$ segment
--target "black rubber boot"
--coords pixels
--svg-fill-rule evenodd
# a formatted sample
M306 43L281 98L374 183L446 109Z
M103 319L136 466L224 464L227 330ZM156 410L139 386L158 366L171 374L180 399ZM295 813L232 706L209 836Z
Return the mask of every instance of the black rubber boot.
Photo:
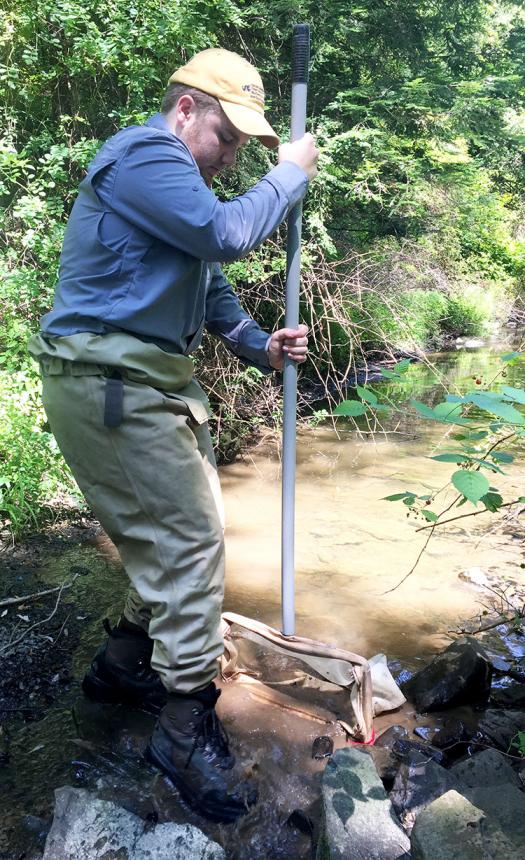
M232 822L247 812L257 799L257 792L252 783L239 781L234 770L235 760L229 749L228 737L215 712L215 706L220 694L212 682L205 690L186 695L170 693L154 730L147 753L148 758L166 774L179 790L183 798L194 810L210 820L227 823Z
M82 686L84 693L92 700L105 703L119 703L141 708L157 715L166 702L167 694L158 674L151 668L150 663L153 647L153 642L142 628L122 618L116 627L111 628L108 620L104 619L104 626L108 635L108 641L96 654L89 670L83 679Z

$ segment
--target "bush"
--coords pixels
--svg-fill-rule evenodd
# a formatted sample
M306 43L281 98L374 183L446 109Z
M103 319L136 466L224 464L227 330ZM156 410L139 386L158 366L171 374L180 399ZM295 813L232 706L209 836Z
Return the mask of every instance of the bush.
M48 430L42 405L39 378L30 366L15 373L0 375L0 513L15 535L36 527L55 512L60 501L70 507L73 500L81 498L79 492L66 465L63 460L53 435Z
M442 330L448 334L455 336L474 336L482 334L486 328L487 318L487 313L486 308L477 304L466 296L462 296L448 298L446 314L442 322Z

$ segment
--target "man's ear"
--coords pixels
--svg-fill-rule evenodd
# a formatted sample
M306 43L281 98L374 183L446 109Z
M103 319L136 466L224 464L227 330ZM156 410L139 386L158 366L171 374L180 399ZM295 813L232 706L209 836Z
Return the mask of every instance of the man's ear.
M188 94L184 94L179 99L175 107L175 121L183 128L185 127L192 117L196 110L196 105L192 96Z

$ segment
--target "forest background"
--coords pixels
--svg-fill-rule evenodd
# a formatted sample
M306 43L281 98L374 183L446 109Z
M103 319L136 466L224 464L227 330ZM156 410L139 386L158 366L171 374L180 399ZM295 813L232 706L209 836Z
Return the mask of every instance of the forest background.
M4 0L0 9L1 87L0 194L2 259L0 265L0 518L9 534L22 535L75 496L74 484L56 447L40 404L38 371L27 355L26 342L52 303L62 237L79 181L100 144L121 126L143 121L158 108L169 74L198 50L217 45L242 53L260 69L266 87L268 117L285 139L289 123L291 33L294 22L310 22L313 40L308 123L321 148L320 171L306 199L302 318L311 327L313 359L301 374L304 395L337 391L356 370L388 355L397 357L440 346L452 337L484 334L494 321L520 317L525 285L525 230L523 219L525 187L525 2L385 0L294 2L287 0L181 0L169 4L149 0ZM245 369L218 344L207 340L195 356L199 377L208 389L215 414L213 426L220 458L232 458L261 425L279 421L278 378L270 386L252 369ZM285 228L270 243L226 269L245 306L267 330L282 322ZM271 157L257 142L249 142L235 167L215 188L221 198L233 197L253 184L271 167Z

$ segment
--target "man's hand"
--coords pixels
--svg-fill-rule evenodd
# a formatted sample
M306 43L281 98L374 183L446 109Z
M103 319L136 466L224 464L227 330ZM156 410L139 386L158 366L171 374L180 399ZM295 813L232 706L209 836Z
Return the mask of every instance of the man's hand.
M314 138L311 134L307 133L305 135L294 142L283 144L279 147L278 154L278 162L290 161L298 165L307 175L309 180L313 179L317 173L317 162L319 154L315 144Z
M301 323L296 329L288 328L280 329L272 334L270 340L268 347L268 357L271 367L277 370L282 370L284 363L284 356L287 355L291 360L301 363L306 360L308 352L308 327Z

